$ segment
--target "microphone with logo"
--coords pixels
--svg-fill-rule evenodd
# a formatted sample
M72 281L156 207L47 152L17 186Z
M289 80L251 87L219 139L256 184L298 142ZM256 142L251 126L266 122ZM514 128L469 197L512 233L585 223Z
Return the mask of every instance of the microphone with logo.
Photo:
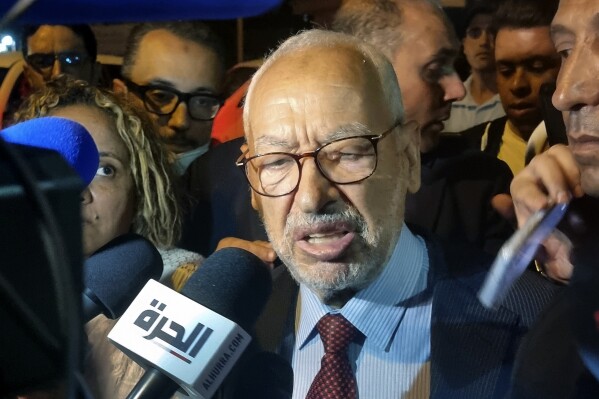
M224 248L211 255L191 277L180 294L152 280L148 282L119 320L108 336L116 346L137 362L146 367L147 371L130 393L128 398L170 398L179 387L189 395L202 398L211 398L251 341L249 333L270 296L272 285L270 273L261 260L250 252L237 248Z
M92 181L98 168L99 160L98 150L92 137L82 125L68 119L56 117L41 117L16 124L0 131L0 137L9 143L51 150L58 152L75 172L76 171L86 187Z
M83 281L84 289L82 297L83 321L87 322L101 313L112 320L121 316L132 301L149 279L159 279L163 270L163 263L159 252L150 241L137 234L129 233L118 237L109 242L86 260L83 270Z

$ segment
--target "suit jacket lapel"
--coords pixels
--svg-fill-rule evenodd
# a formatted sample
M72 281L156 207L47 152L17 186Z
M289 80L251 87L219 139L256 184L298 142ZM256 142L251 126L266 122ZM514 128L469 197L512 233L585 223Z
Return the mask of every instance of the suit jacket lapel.
M478 290L485 276L484 269L459 278L449 278L439 276L438 270L459 270L446 264L443 257L433 253L429 247L429 258L431 262L431 269L436 271L438 277L434 286L431 325L431 398L455 398L503 397L509 385L513 359L523 329L520 325L520 317L507 309L488 310L481 305L476 296ZM478 260L471 258L467 260L463 258L454 260L464 263ZM495 394L489 396L490 391Z
M269 300L255 326L256 340L262 349L276 353L291 361L292 352L294 344L294 331L295 311L298 297L299 287L293 279L285 266L280 266L273 271L273 290Z

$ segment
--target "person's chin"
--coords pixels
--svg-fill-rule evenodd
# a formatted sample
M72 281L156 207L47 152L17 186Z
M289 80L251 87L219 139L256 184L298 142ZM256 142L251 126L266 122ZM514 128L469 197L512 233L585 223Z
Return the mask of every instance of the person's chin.
M420 150L423 154L432 150L438 145L441 133L444 127L443 123L434 123L426 126L421 132L421 137Z
M592 166L585 166L581 167L581 185L584 192L589 195L595 197L599 197L599 163Z
M196 143L184 142L170 142L166 141L166 146L168 150L175 154L181 154L186 153L193 150L198 147L194 144Z

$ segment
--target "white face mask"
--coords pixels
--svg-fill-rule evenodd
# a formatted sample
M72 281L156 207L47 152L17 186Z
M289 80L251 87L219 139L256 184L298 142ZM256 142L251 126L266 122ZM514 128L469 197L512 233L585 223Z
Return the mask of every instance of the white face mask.
M210 141L202 146L195 149L187 152L181 153L175 155L175 161L173 166L176 174L179 176L183 175L188 167L193 161L201 156L207 152L210 145Z

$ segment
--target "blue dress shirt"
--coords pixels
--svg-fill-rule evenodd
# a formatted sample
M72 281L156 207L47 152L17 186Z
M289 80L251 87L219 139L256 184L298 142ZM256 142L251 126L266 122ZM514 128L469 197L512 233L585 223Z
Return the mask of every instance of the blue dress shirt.
M292 363L294 374L294 399L303 399L320 367L320 362L323 355L323 346L315 326L321 317L328 313L340 313L366 336L363 342L349 345L348 356L356 377L359 399L406 398L421 398L429 396L430 378L430 334L432 297L427 285L429 261L425 243L421 237L414 235L404 224L397 244L387 265L378 277L367 287L359 292L340 309L334 309L322 304L314 293L302 284L298 302L296 322L296 337Z

